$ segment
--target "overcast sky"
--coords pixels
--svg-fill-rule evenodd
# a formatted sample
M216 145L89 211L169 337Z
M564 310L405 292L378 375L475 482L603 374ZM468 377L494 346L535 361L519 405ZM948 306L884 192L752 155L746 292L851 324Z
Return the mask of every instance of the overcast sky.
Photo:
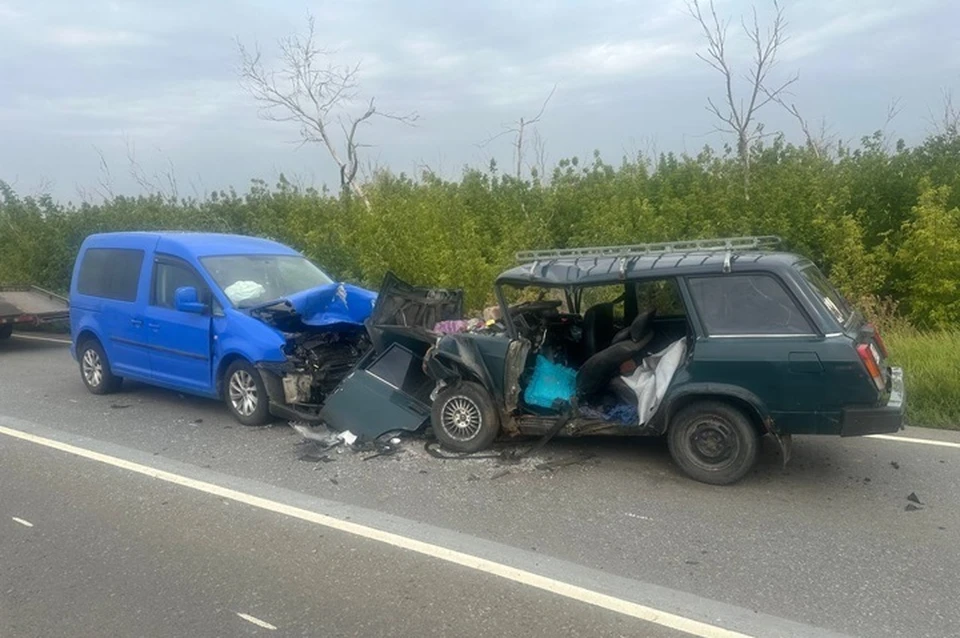
M349 0L317 2L298 0L0 0L0 177L28 195L47 183L58 198L77 200L80 187L91 193L103 181L122 194L139 191L129 172L128 149L149 176L173 168L182 195L200 194L232 185L243 191L254 176L273 181L280 172L316 185L335 182L336 171L321 148L296 146L297 127L258 119L256 104L238 85L236 40L260 45L268 63L275 59L277 38L304 29L308 12L316 17L318 38L343 63L361 62L361 91L387 110L420 114L416 128L382 120L362 132L370 160L408 173L423 165L456 177L465 164L480 165L495 156L504 168L512 162L509 138L479 147L508 121L535 114L555 83L558 87L539 126L549 161L599 150L609 162L636 151L696 151L706 143L722 144L704 107L707 96L719 94L721 79L695 56L704 49L701 34L679 0L592 0L588 2L433 0ZM883 126L890 102L899 97L902 110L889 129L913 143L930 128L927 117L941 102L942 89L960 90L960 3L955 0L784 0L790 35L774 74L781 78L800 72L793 99L810 119L824 118L841 137L854 140ZM800 135L790 118L772 108L762 118L797 140ZM716 0L719 13L737 18L752 5L745 0ZM746 52L736 20L730 33L736 61ZM770 2L756 0L762 20L770 14ZM109 180L100 166L101 152L109 171Z

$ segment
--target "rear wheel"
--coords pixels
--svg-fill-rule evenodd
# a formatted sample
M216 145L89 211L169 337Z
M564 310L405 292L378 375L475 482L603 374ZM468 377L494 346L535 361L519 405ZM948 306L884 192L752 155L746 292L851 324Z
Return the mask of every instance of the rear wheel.
M740 480L756 463L758 452L758 435L750 420L738 409L725 403L713 401L703 401L684 407L671 421L668 433L668 446L674 460L687 475L701 482L718 485L727 485Z
M269 412L269 400L263 380L258 371L246 361L238 360L229 366L224 377L224 398L228 408L236 420L246 426L259 426L268 423L271 419Z
M8 339L12 336L13 330L13 324L6 324L1 326L0 327L0 340Z
M83 382L89 391L94 394L101 395L112 393L118 390L122 382L122 378L113 374L110 367L109 362L101 344L96 339L90 339L82 343L78 351L79 365Z
M500 430L500 422L497 410L488 392L479 384L472 382L463 382L446 388L439 393L432 407L431 422L434 433L443 447L452 451L464 453L473 453L486 448L493 442Z

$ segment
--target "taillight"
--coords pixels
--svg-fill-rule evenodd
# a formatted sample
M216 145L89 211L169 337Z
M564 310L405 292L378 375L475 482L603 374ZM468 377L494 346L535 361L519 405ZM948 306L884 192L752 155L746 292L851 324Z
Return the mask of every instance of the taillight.
M880 351L884 358L890 356L883 340L879 331L875 326L871 324L870 327L873 331L873 337Z
M881 391L885 389L885 384L882 373L879 366L878 356L871 344L861 344L857 347L857 351L869 374L877 387Z

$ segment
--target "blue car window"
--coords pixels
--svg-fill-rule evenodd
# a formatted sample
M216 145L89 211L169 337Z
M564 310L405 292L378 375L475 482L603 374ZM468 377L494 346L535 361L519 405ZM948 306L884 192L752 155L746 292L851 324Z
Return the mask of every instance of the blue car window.
M144 254L144 250L103 248L90 248L84 252L78 275L77 284L77 294L130 302L137 299L138 285Z
M175 309L175 294L177 289L183 287L195 287L202 302L207 300L206 287L196 272L188 266L164 261L158 261L155 266L153 276L151 300L151 305Z

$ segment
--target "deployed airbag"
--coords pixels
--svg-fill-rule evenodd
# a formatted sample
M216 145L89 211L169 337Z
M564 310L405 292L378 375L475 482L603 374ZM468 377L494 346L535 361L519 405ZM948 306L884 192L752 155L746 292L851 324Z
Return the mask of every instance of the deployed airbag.
M635 393L638 409L639 425L643 425L654 415L662 400L673 377L683 360L686 350L686 340L682 339L675 342L660 352L645 357L639 367L630 375L622 377L623 382Z

